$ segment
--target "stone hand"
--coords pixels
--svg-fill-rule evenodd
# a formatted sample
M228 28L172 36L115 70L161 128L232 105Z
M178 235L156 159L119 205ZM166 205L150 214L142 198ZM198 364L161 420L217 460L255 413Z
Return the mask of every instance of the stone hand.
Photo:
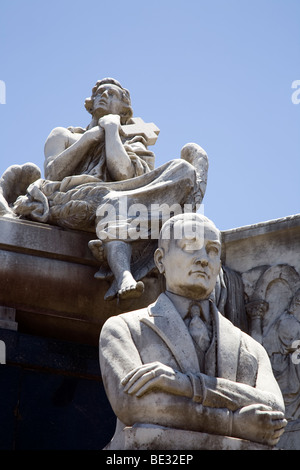
M99 126L105 130L108 128L106 127L116 127L119 129L121 125L120 124L120 116L115 114L109 114L100 118L98 122Z
M256 404L258 405L250 405L242 408L234 412L233 417L233 423L232 436L247 439L264 444L273 446L276 445L284 431L287 422L284 418L284 414L279 411L274 411L268 406Z
M124 391L130 395L135 395L136 397L140 397L146 393L155 390L163 391L163 392L190 397L193 395L191 384L187 376L157 361L155 362L142 365L134 369L123 378L121 383L124 387Z

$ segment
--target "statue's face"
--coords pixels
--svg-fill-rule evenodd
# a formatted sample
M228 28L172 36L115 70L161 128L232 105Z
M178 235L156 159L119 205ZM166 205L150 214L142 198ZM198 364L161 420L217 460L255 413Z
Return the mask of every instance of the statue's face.
M94 118L98 119L105 115L110 114L114 114L122 116L127 115L129 110L131 109L130 105L130 101L123 90L117 86L112 84L106 84L100 86L97 91L93 103L93 114Z
M191 222L184 222L184 229L181 239L170 240L169 251L163 255L162 260L163 270L165 274L167 290L186 297L194 299L207 299L214 289L221 265L221 245L219 239L219 235L214 226L208 223ZM174 228L176 230L176 223Z

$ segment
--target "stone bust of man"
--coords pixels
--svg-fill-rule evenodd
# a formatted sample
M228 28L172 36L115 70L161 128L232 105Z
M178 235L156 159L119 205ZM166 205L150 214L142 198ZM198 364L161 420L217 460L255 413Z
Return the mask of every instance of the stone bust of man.
M153 304L146 308L112 317L104 324L100 336L100 365L106 392L117 419L116 433L106 449L125 449L124 430L134 427L161 427L166 431L170 429L196 433L208 433L212 439L217 436L227 436L270 446L277 444L286 424L282 394L276 381L265 349L251 337L237 328L219 312L210 297L213 291L221 265L221 249L220 232L208 218L196 213L178 215L170 219L162 227L155 259L156 266L165 277L166 289Z

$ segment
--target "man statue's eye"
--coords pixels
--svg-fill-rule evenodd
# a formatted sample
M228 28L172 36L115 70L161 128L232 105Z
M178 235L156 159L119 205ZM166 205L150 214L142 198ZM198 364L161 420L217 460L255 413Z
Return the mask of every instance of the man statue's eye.
M215 254L217 255L219 251L217 247L213 246L209 246L207 249L207 252L210 254Z

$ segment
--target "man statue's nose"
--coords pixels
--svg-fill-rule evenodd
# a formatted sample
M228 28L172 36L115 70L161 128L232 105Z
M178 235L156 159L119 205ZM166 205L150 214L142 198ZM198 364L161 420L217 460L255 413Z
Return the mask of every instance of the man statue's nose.
M206 267L208 265L208 261L207 259L203 257L198 257L200 258L197 258L195 262L197 263L195 264L200 264L201 266Z

